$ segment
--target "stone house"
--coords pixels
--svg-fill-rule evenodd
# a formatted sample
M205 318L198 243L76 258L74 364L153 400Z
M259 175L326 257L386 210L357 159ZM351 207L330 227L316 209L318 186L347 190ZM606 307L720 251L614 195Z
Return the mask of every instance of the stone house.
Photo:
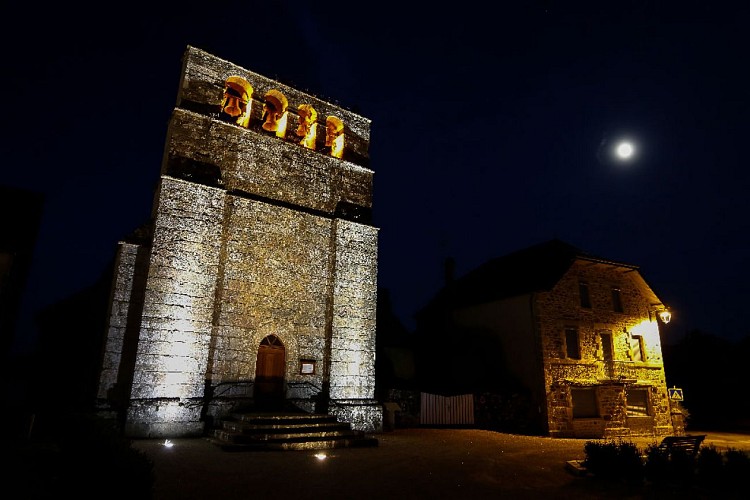
M233 64L192 46L184 54L176 105L170 118L151 220L118 244L97 400L100 410L117 414L127 435L134 437L174 437L203 434L207 423L250 405L276 408L291 404L303 410L333 414L356 430L376 432L382 429L382 406L374 399L378 229L371 222L373 172L369 167L370 121L353 112Z
M491 413L485 420L500 428L559 437L602 438L625 436L658 436L674 434L662 355L659 325L668 311L635 266L594 256L559 240L551 240L488 262L460 278L451 280L417 316L417 327L419 368L425 390L446 393L474 393L477 415L480 426L483 412Z

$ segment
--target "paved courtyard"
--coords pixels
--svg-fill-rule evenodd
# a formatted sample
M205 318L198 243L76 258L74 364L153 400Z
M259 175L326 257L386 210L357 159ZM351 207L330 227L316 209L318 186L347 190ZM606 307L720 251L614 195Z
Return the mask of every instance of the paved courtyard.
M641 498L632 492L623 491L616 485L604 484L571 474L565 467L565 461L584 458L584 440L520 436L473 429L419 429L398 429L378 435L379 447L330 450L321 458L316 457L317 451L227 452L205 439L174 439L172 448L164 447L164 440L137 440L133 445L153 459L156 475L156 500L226 498L281 499L388 499L405 498L418 499L577 498ZM705 444L713 444L719 448L731 447L750 451L750 434L707 433ZM633 441L644 448L654 440L641 438ZM660 491L660 498L670 498L669 492ZM674 498L685 497L675 491Z

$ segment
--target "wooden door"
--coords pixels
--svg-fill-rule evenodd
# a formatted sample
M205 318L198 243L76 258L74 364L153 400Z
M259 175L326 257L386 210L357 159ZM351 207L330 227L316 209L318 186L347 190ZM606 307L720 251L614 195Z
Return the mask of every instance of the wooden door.
M279 339L274 335L270 335L263 339L259 347L256 368L254 398L257 405L263 407L269 407L280 406L284 399L285 355L285 348Z

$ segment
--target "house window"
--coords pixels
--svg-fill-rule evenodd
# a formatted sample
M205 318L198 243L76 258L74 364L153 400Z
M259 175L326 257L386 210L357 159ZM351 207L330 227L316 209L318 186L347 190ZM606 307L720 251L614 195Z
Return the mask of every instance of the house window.
M579 335L577 329L573 328L565 328L565 339L566 357L570 359L581 359L580 351L579 340Z
M610 361L613 360L613 351L612 338L611 333L607 332L601 332L600 336L602 359L606 361Z
M642 336L636 335L632 335L629 340L630 348L630 359L633 361L637 361L642 362L646 360Z
M596 395L596 391L594 387L586 387L584 388L571 388L571 394L573 418L595 418L599 417Z
M649 416L648 393L648 389L642 388L631 388L627 390L626 397L626 412L627 416Z
M590 300L588 283L584 282L579 282L579 287L580 307L589 309L591 308L591 304Z
M613 311L623 313L623 308L621 296L621 292L620 288L612 288L612 297Z

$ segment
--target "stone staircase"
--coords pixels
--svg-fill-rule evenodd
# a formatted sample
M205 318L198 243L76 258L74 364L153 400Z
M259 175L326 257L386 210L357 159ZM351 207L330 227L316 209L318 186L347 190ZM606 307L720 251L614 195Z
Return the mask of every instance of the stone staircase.
M379 440L360 431L354 431L349 423L339 422L335 416L323 414L311 414L299 412L249 412L245 413L236 413L220 421L219 426L211 430L209 437L212 441L226 451L300 450L306 450L377 446Z

